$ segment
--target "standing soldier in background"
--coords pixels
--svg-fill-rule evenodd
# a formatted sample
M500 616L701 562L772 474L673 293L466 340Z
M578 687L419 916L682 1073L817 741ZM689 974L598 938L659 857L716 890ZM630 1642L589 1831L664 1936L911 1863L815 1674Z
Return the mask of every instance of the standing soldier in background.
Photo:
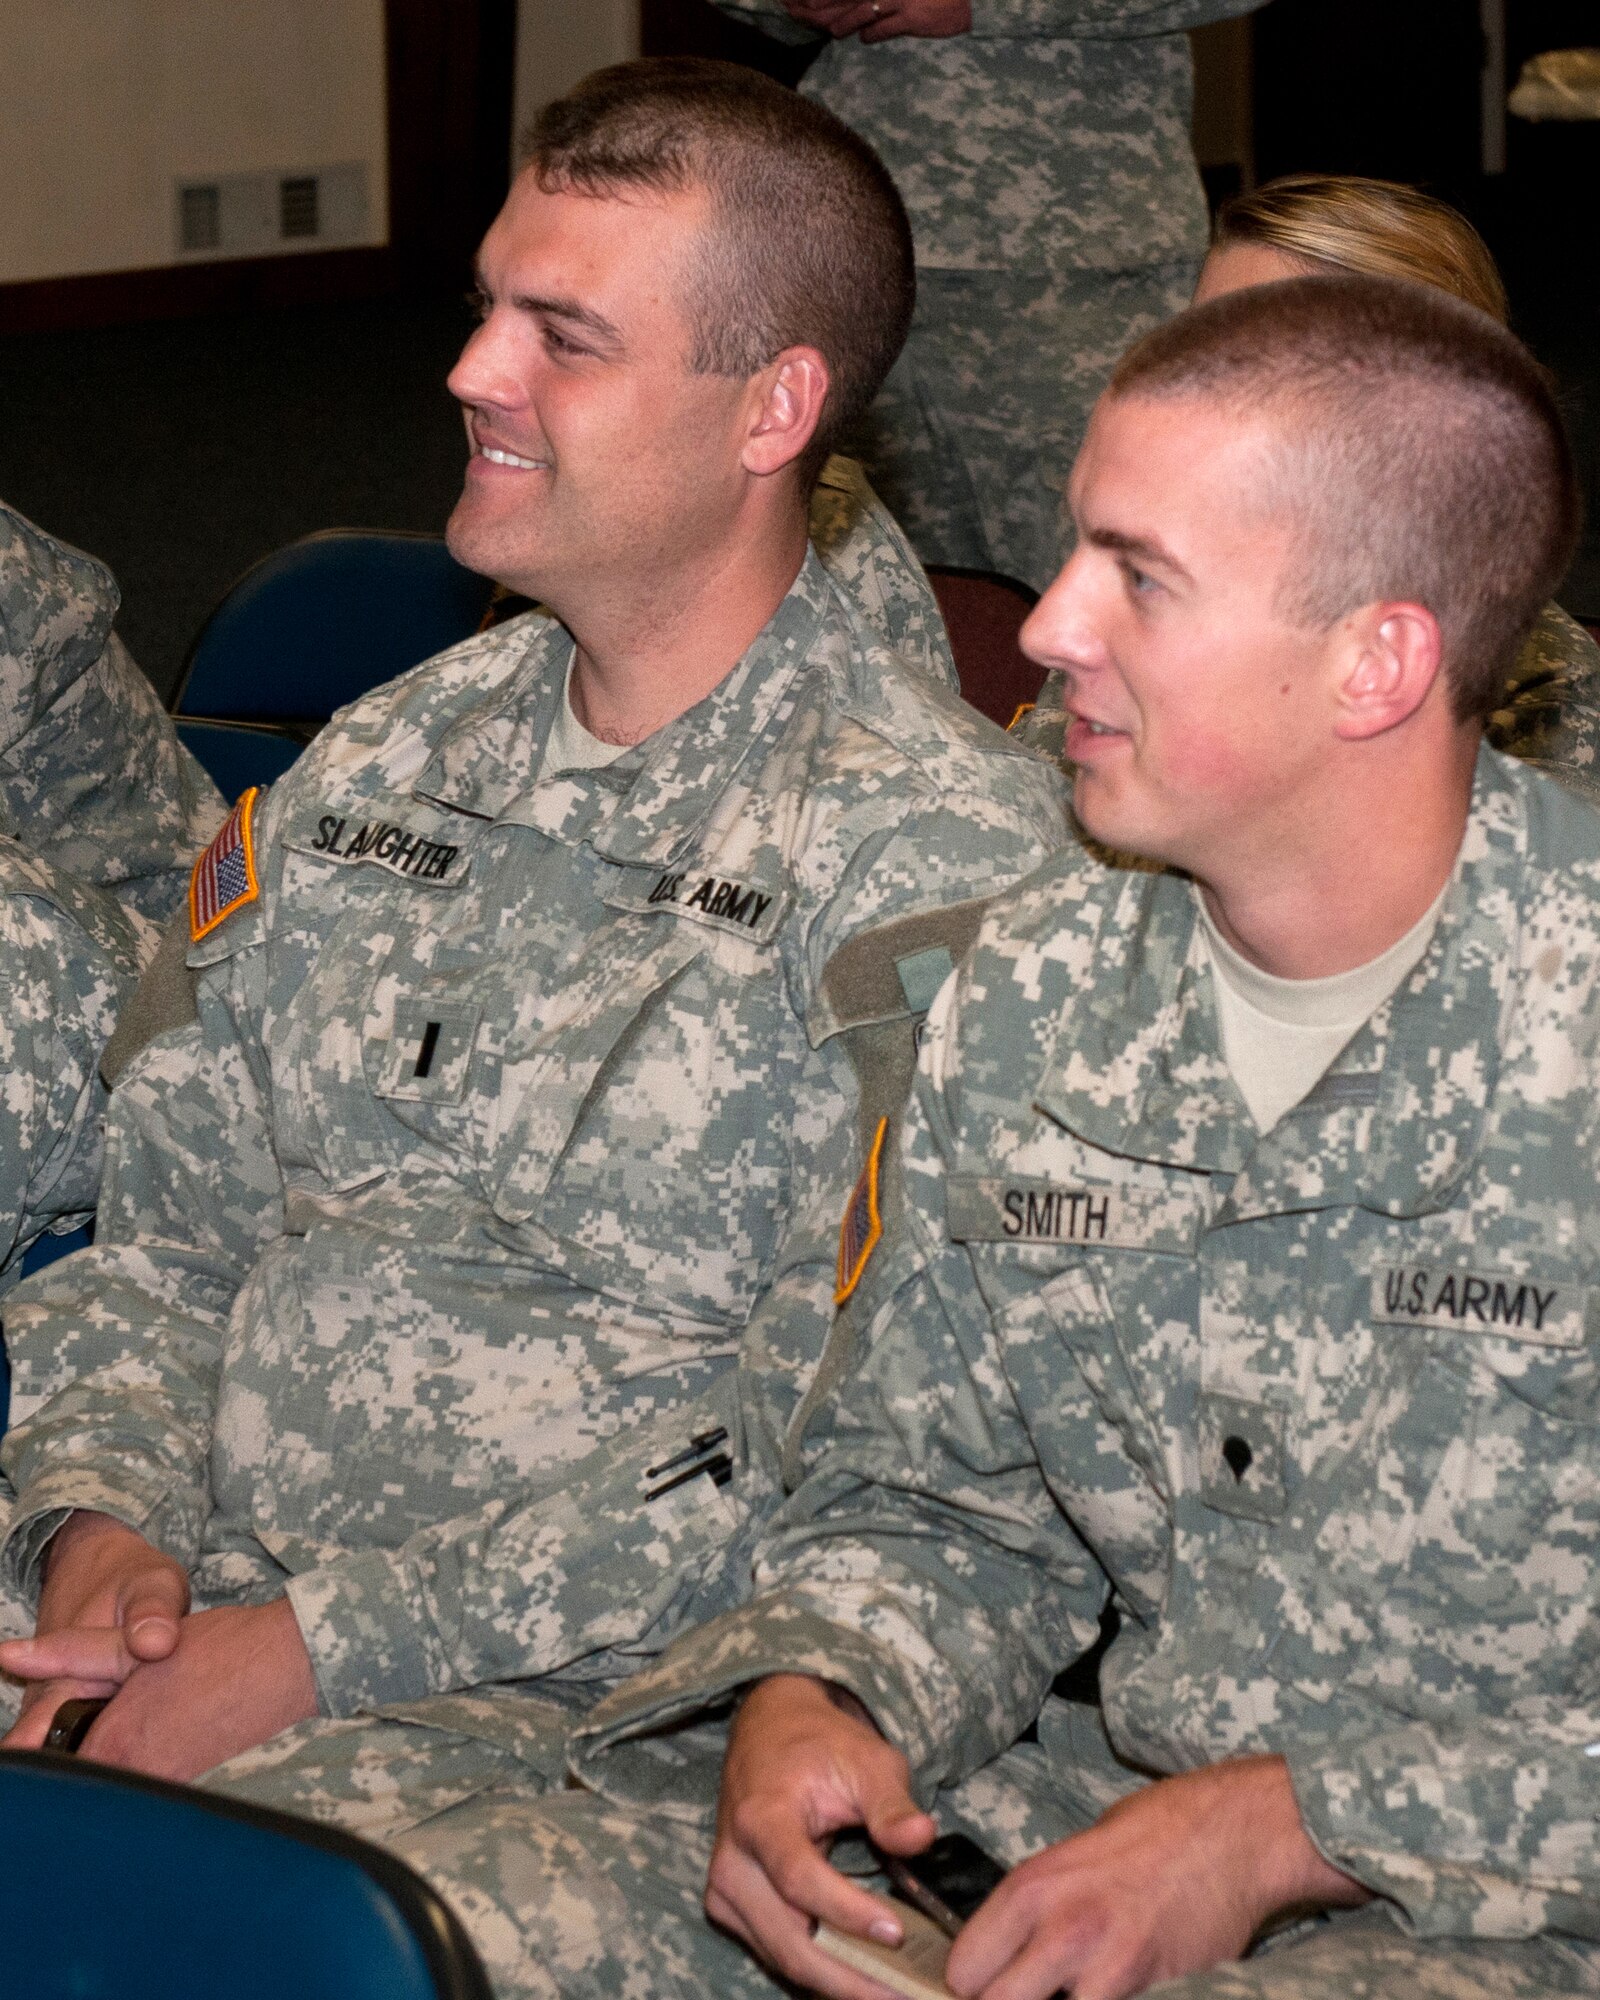
M1093 403L1124 347L1186 303L1206 244L1206 211L1190 142L1191 60L1184 30L1251 11L1259 0L715 0L724 11L785 42L830 38L802 85L872 143L894 175L913 221L919 300L908 345L867 419L858 446L875 486L904 524L923 562L998 570L1043 589L1061 565L1060 498Z

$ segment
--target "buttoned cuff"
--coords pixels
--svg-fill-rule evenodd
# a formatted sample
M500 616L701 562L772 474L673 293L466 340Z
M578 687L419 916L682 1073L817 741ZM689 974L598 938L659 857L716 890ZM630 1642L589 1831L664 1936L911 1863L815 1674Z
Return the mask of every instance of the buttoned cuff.
M66 1465L44 1473L27 1484L13 1508L0 1549L0 1580L25 1602L36 1603L40 1584L40 1568L47 1545L72 1512L95 1511L117 1520L144 1537L146 1541L188 1568L195 1557L193 1537L185 1533L185 1510L161 1490L110 1477L83 1465Z
M1491 1824L1499 1773L1481 1771L1475 1784L1468 1756L1461 1772L1446 1769L1432 1731L1412 1726L1359 1742L1292 1748L1284 1752L1305 1830L1325 1860L1392 1904L1400 1925L1413 1936L1527 1938L1543 1930L1549 1918L1549 1892L1517 1879L1484 1854L1496 1844ZM1477 1864L1469 1857L1473 1849L1485 1857Z
M367 1549L291 1579L286 1587L315 1674L322 1713L343 1718L387 1704L414 1701L455 1687L450 1656L434 1628L425 1599L402 1553Z
M595 1708L573 1734L570 1770L587 1787L611 1799L702 1817L715 1806L721 1758L661 1754L662 1732L671 1728L686 1753L697 1739L684 1725L710 1716L750 1683L778 1674L806 1675L845 1688L862 1703L883 1735L907 1756L920 1804L930 1802L937 1780L916 1778L930 1748L906 1694L904 1664L893 1647L852 1628L836 1625L798 1593L779 1591L687 1633L657 1664L640 1672Z

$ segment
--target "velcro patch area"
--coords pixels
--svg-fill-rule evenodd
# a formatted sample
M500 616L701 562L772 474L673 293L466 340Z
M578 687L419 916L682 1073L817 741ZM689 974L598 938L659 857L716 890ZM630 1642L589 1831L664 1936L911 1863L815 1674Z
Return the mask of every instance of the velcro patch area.
M244 793L216 836L198 859L192 872L189 896L191 942L199 942L239 908L257 899L260 892L253 848L253 815L260 788L251 787Z
M846 1206L840 1230L835 1297L836 1306L842 1306L853 1293L882 1234L879 1191L882 1152L889 1120L880 1116L865 1165Z

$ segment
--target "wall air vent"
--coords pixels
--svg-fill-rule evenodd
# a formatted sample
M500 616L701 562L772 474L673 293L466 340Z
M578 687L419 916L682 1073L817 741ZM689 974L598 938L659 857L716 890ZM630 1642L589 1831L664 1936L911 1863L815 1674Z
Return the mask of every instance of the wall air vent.
M221 193L216 182L179 185L179 223L180 249L185 252L216 250L221 243Z
M275 169L179 179L174 185L174 240L177 255L184 261L283 254L372 242L369 163L357 161L289 170Z
M319 235L319 182L316 176L282 178L279 184L279 206L280 234L285 239L313 238Z

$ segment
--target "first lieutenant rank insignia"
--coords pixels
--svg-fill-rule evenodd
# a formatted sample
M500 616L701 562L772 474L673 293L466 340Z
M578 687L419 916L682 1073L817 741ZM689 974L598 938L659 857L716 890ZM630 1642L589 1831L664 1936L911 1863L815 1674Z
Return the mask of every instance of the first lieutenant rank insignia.
M846 1206L840 1229L835 1294L835 1306L841 1306L851 1297L882 1234L879 1194L881 1156L889 1120L880 1116L865 1165Z
M192 942L199 942L237 909L260 896L253 850L253 811L260 789L253 787L247 790L195 865L191 879L189 899Z

